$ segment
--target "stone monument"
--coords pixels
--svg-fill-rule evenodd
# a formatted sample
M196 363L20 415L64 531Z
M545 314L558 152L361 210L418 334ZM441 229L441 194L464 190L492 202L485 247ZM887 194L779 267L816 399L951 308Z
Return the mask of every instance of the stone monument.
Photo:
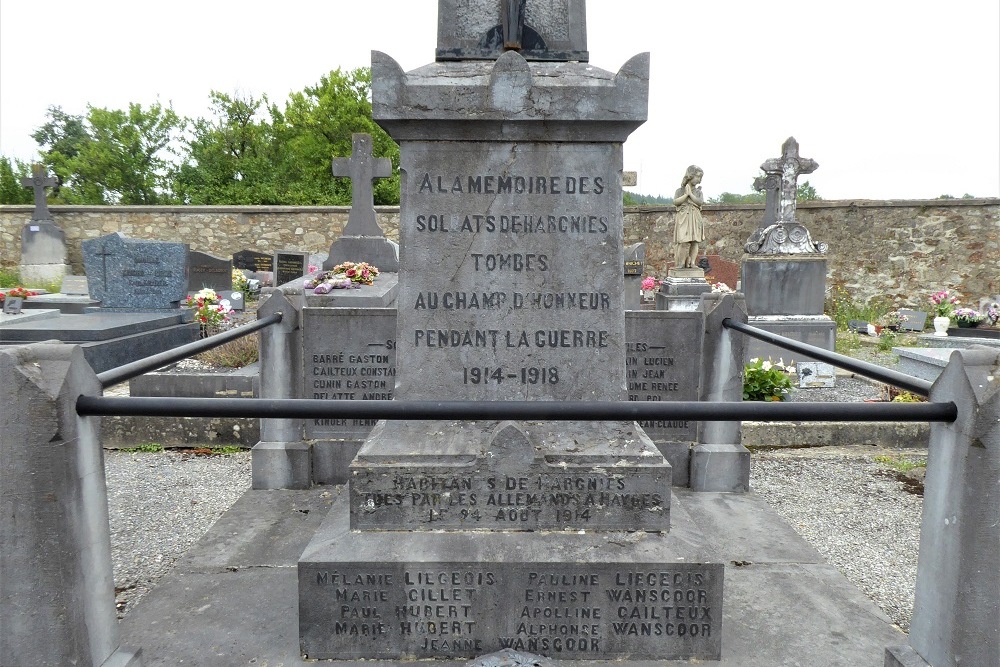
M61 281L63 276L72 272L67 262L67 252L64 231L55 224L47 205L45 188L55 186L58 182L55 177L48 176L43 165L34 163L32 170L33 176L22 179L22 185L34 189L35 206L31 221L24 225L21 236L22 249L19 270L22 281L29 283L49 283Z
M827 244L813 241L807 228L795 219L797 183L798 175L811 173L819 167L817 161L799 156L799 144L792 136L783 143L781 157L767 160L760 167L765 174L754 181L755 190L766 192L764 219L747 241L741 269L741 283L751 324L784 336L830 350L834 349L835 323L823 314L827 268ZM748 358L759 357L789 358L789 352L754 340L747 347Z
M373 206L372 180L376 178L388 178L393 174L390 158L375 158L372 153L372 137L366 134L356 133L352 135L352 154L350 158L334 158L332 170L334 177L351 177L352 201L348 222L341 236L331 244L329 256L322 266L326 271L345 261L364 262L375 265L383 272L399 272L399 246L394 242L385 238Z
M438 62L406 73L388 55L373 52L373 117L401 146L400 260L394 397L406 400L511 401L626 400L626 341L623 287L622 143L647 118L648 54L636 55L615 74L587 65L584 0L439 1ZM506 648L561 659L720 659L723 565L704 552L700 541L670 535L671 466L642 429L634 423L454 422L382 421L373 429L351 466L349 485L298 561L300 651L310 659L469 659Z
M711 288L705 278L705 270L698 263L699 244L705 240L704 223L701 212L704 201L701 185L703 170L694 164L687 168L680 187L676 191L673 202L677 210L674 223L674 266L668 270L668 274L657 297L657 308L665 310L690 311L697 309L701 294L711 292Z
M187 294L188 285L187 244L131 239L118 232L82 242L82 252L91 298L100 301L102 311L144 311L177 310Z

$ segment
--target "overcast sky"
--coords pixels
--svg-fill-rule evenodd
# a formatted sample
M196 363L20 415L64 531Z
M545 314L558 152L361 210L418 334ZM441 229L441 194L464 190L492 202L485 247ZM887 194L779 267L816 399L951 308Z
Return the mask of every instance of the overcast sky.
M703 167L705 195L748 192L763 160L778 156L784 139L796 136L803 156L817 160L820 169L806 177L824 199L905 199L951 195L1000 196L1000 4L995 0L837 0L764 3L741 0L589 0L588 5L588 46L594 66L616 72L634 53L651 52L649 119L625 144L625 169L638 171L638 193L672 195L689 163ZM129 102L172 104L178 114L193 118L207 113L209 92L266 94L279 104L332 69L369 66L371 49L387 52L408 71L433 61L436 39L437 1L427 0L236 2L209 0L164 2L51 0L41 3L7 0L0 3L0 154L28 160L37 156L30 133L44 122L46 108L54 104L73 114L84 114L87 105L125 109Z

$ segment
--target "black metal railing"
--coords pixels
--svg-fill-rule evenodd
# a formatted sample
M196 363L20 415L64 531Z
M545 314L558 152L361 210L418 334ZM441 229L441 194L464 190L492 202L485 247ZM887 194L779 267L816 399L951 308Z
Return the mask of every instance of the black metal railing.
M250 334L281 321L282 313L278 312L252 322L200 340L111 369L97 374L103 389L197 354Z
M665 420L730 421L853 421L954 422L959 410L953 402L925 403L820 403L647 401L397 401L371 400L333 401L315 399L129 397L79 396L75 407L81 416L241 417L283 419L328 418L422 420L656 421ZM727 318L722 323L724 327L921 395L929 395L930 382L783 337ZM282 321L279 312L238 328L98 374L103 387L107 387Z
M824 349L787 338L771 332L726 318L722 323L725 328L731 329L760 340L791 351L799 353L887 384L892 385L921 396L928 396L932 383L928 381Z
M424 420L507 420L574 421L647 421L683 419L725 421L763 420L882 421L951 422L957 418L957 407L952 403L789 403L768 402L544 401L420 401L368 400L332 401L319 399L187 398L142 397L123 398L79 396L76 411L83 416L107 415L197 417L325 418Z

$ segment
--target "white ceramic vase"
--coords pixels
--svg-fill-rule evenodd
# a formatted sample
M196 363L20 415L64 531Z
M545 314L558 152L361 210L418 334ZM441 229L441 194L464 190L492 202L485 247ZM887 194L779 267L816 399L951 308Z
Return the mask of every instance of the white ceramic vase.
M941 316L938 316L933 319L934 330L935 328L934 336L943 337L948 337L947 330L950 324L950 318Z

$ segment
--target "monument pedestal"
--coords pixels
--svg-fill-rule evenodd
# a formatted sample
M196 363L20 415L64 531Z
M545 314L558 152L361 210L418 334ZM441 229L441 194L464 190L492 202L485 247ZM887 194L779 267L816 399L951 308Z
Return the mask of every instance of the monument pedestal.
M672 311L694 311L698 309L701 294L712 292L711 287L704 277L704 270L700 268L673 268L668 270L668 276L655 296L656 309Z

